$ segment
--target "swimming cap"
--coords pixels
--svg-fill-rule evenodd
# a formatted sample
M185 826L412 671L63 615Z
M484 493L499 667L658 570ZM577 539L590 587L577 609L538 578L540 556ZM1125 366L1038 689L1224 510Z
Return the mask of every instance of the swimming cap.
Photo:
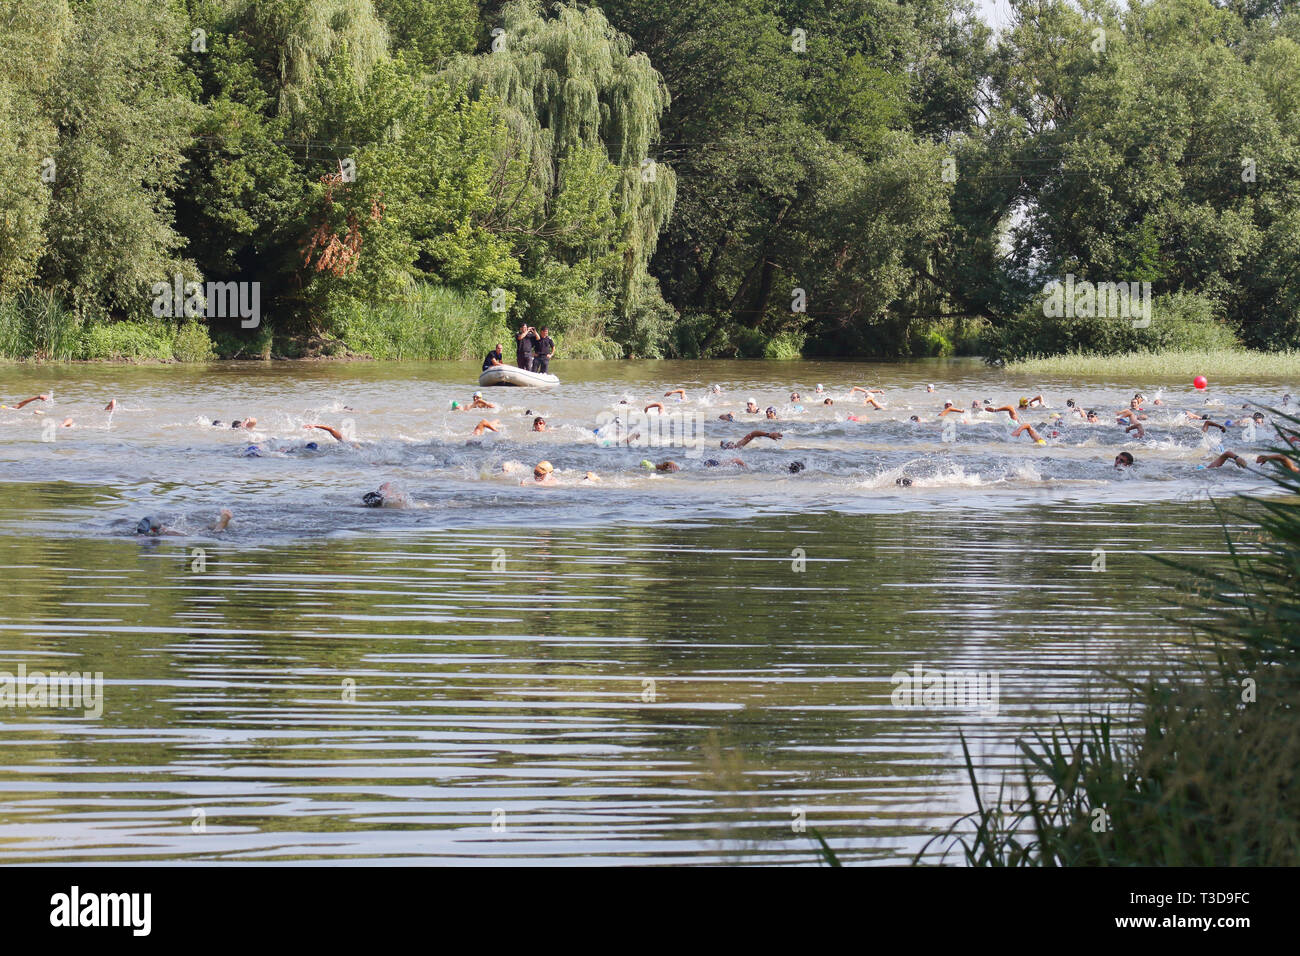
M654 467L653 463L648 459L643 459L640 463L639 467L646 469L653 469Z
M788 469L790 473L797 473L805 469L804 463L800 461L794 461L789 464Z
M384 501L384 496L380 493L376 491L365 493L362 500L365 507L381 507Z
M237 420L232 422L231 425L232 428L239 428L243 422Z
M896 485L903 486L912 486L912 479L904 477L899 477L901 478L896 479Z
M1041 439L1036 440L1036 444L1040 445L1044 445L1046 444L1045 440Z
M314 451L318 450L318 444L315 442L310 442L305 445L305 449L308 450Z
M719 463L716 459L709 459L704 461L704 467L718 467Z
M1028 399L1023 397L1019 399L1019 407L1028 407Z
M543 460L536 465L534 471L536 472L540 471L548 474L554 471L553 465L548 460Z
M769 412L773 413L777 412L774 406L768 406L764 413Z
M222 427L223 423L222 422L218 420L214 420L212 423L213 426Z
M152 532L153 528L153 523L151 517L145 517L140 520L137 525L135 531L136 534L148 534Z
M244 451L244 457L261 457L261 449L256 445L251 445Z
M475 392L472 397L476 399L482 397L482 393L480 392Z
M460 407L460 402L453 400L450 407L454 410Z

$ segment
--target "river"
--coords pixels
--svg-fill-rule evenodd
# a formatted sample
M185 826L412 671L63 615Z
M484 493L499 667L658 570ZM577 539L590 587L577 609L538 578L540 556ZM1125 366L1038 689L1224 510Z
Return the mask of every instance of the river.
M595 863L815 862L814 829L848 862L904 863L973 804L958 735L965 734L985 787L1016 771L1016 739L1092 709L1125 713L1121 682L1174 657L1187 629L1165 621L1170 579L1150 555L1222 555L1224 534L1210 501L1268 487L1251 471L1203 468L1223 441L1240 452L1266 449L1269 429L1203 433L1187 412L1240 419L1243 403L1277 404L1287 382L1218 382L1204 395L1178 383L1028 382L968 360L881 365L800 362L560 363L559 390L485 390L494 411L451 411L472 396L476 366L228 363L209 367L6 366L4 402L47 392L50 400L0 413L0 559L8 595L0 610L0 672L102 674L101 712L49 705L0 707L0 861L103 861ZM991 698L899 707L899 674L978 675ZM1011 437L1005 413L936 417L943 401L1017 403L1041 393L1048 407L1025 413L1047 442ZM1140 389L1148 396L1145 437L1124 434L1114 415ZM850 386L881 387L883 411L865 407ZM738 450L719 448L755 429L781 431ZM387 483L389 507L363 508L360 496ZM1096 425L1070 414L1069 400L1104 413ZM544 457L556 476L538 485L531 469ZM641 460L677 462L679 472L645 470ZM499 433L470 434L481 417L501 424ZM233 514L227 530L209 530L222 508ZM1121 449L1137 458L1131 470L1112 466ZM168 533L135 534L142 517ZM748 398L777 417L744 413ZM337 427L344 441L304 425Z

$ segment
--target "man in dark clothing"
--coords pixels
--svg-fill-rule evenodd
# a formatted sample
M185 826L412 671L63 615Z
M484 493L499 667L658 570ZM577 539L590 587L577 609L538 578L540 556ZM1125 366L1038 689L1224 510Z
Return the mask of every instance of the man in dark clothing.
M536 331L528 325L524 324L517 335L517 364L519 368L530 372L533 368L535 344L538 337Z
M485 358L482 367L484 371L492 367L503 365L503 360L502 345L497 343L493 351L490 351Z
M549 361L554 351L554 342L549 336L549 331L548 327L542 327L536 347L536 354L534 359L533 370L546 375L549 370Z

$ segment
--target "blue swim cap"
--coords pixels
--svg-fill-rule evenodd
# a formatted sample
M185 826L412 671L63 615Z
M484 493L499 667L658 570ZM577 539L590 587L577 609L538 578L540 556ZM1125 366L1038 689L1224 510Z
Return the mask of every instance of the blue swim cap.
M137 525L135 531L136 534L148 534L152 532L153 525L151 517L145 517L140 520Z
M244 453L244 457L261 457L262 453L260 448L256 444L248 446Z
M315 442L310 442L305 445L305 449L308 450L314 451L318 450L318 444Z

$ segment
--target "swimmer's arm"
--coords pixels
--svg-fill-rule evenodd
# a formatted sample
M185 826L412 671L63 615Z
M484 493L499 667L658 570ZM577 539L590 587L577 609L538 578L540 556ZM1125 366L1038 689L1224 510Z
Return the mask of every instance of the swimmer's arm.
M662 413L664 407L663 403L659 402L652 402L644 407L643 412L648 413L649 410L653 408L659 409Z
M305 425L303 429L317 429L325 431L331 435L336 440L341 442L345 440L339 429L330 426L314 424L312 425Z
M484 430L489 430L495 433L499 431L500 422L490 422L485 419L480 421L474 430L475 434L481 435Z
M783 437L781 432L769 432L756 430L748 434L736 443L736 448L741 448L745 446L754 439L762 437L768 438L774 440L779 440Z
M1208 427L1212 426L1218 428L1221 432L1226 433L1226 428L1224 425L1208 420L1203 423L1202 428L1203 433L1207 432Z
M1262 454L1257 456L1256 461L1257 464L1264 464L1268 462L1273 462L1281 465L1293 472L1300 472L1300 466L1291 458L1284 454Z
M1225 464L1227 461L1231 460L1241 468L1246 467L1245 463L1241 457L1232 451L1225 451L1216 458L1207 468L1218 468Z
M671 390L664 393L664 397L668 397L672 395L679 395L685 400L686 394L684 389L678 388L680 389Z
M209 529L215 532L225 531L232 517L232 513L227 509L222 509L220 516Z
M1045 404L1042 396L1040 394L1028 400L1028 406L1041 406Z
M939 418L945 417L947 414L952 413L962 414L965 410L954 406L942 410L939 414Z
M11 407L17 409L21 409L27 405L37 401L48 401L48 396L44 394L42 394L26 399Z

